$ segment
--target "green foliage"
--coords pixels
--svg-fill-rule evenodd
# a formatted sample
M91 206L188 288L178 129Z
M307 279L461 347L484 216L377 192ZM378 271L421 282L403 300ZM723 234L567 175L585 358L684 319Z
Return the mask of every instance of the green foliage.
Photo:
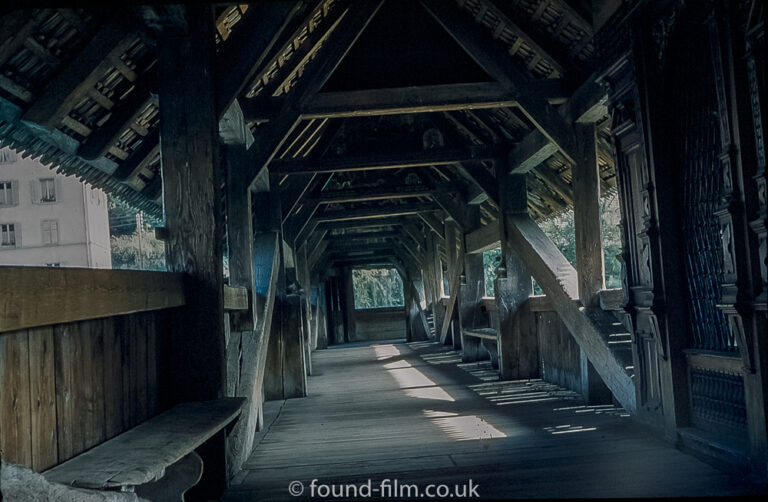
M617 257L622 251L621 216L618 194L616 193L601 199L600 204L601 235L603 244L605 267L605 276L606 288L612 289L621 287L621 264Z
M601 199L600 204L600 213L601 235L603 243L606 289L621 288L621 265L617 257L621 252L621 216L618 195L615 193ZM540 228L554 243L572 265L577 268L575 245L575 231L573 210L569 210L553 218L539 223ZM494 295L493 281L496 277L495 270L501 258L501 251L499 247L483 253L483 258L486 286L486 293L489 297ZM543 294L543 290L534 282L534 294Z
M496 277L496 269L499 265L501 260L501 248L498 247L493 249L483 252L483 262L485 286L486 296L495 296L495 292L494 281Z
M143 231L141 234L141 245L139 245L139 235L136 231L133 234L110 237L112 256L113 269L132 269L153 270L162 271L166 270L163 242L155 239L153 231Z
M118 199L110 197L108 203L108 209L110 228L110 239L113 269L135 269L164 271L166 268L163 243L155 238L153 224L141 214L141 230L137 224L137 211Z
M354 304L355 309L361 309L391 307L404 306L404 300L402 279L395 269L353 269L352 273Z

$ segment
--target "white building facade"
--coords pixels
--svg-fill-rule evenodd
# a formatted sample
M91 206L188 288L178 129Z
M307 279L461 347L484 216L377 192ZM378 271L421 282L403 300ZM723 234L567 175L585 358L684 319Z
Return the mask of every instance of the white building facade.
M106 195L102 190L92 188L74 178L60 175L31 158L23 159L12 150L4 148L0 150L0 265L60 266L67 267L112 268Z

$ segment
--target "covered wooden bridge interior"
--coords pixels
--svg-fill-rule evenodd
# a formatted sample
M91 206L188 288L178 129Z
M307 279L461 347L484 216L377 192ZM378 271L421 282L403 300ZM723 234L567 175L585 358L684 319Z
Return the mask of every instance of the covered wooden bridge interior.
M499 398L523 388L534 393L528 402L494 408L538 429L554 427L552 405L611 409L637 442L660 442L651 455L627 449L633 467L601 482L632 494L685 496L711 487L717 493L746 493L768 483L765 128L766 107L765 4L759 0L708 1L664 0L310 0L85 8L0 6L0 144L102 189L155 219L166 250L167 272L0 267L0 445L6 498L18 474L67 500L88 500L98 489L116 496L164 500L170 485L188 487L187 500L258 499L266 494L240 485L270 476L268 466L300 465L302 456L324 464L328 479L341 476L384 446L365 434L348 458L343 439L365 431L407 434L413 457L433 439L406 411L388 414L384 399L403 394L376 364L403 363L469 400L484 401L477 385L490 385ZM486 446L502 436L487 434L471 469L492 494L535 496L553 480L532 475L522 491L503 491L526 464L546 458L519 447L508 429L502 453ZM360 267L394 268L403 280L404 308L363 311L354 309L350 273ZM600 197L617 192L621 207L622 287L606 291L599 214ZM573 208L577 268L567 260L538 224ZM360 347L344 344L400 323L405 343ZM493 297L485 297L482 251L501 246ZM587 433L557 454L576 458L600 442ZM363 477L406 470L401 459L374 463ZM593 496L600 482L572 490L576 480L549 496ZM655 465L682 475L666 485L644 470ZM454 442L441 446L440 455L467 453ZM290 498L286 486L269 492L277 500ZM606 432L615 448L631 439ZM545 295L532 296L532 276Z

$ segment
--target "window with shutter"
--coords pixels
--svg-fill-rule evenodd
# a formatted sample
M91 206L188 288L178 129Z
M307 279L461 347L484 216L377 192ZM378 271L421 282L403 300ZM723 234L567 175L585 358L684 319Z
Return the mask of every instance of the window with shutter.
M42 230L42 243L45 245L54 245L58 244L58 224L56 220L44 220L41 222Z
M16 247L16 225L12 223L4 223L0 225L0 246L5 247Z

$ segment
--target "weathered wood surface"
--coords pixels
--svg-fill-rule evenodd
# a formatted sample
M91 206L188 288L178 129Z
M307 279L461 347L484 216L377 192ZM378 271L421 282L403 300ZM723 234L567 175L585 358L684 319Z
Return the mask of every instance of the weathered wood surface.
M246 310L250 309L249 300L249 292L247 287L224 285L223 290L223 301L224 309L229 311Z
M157 67L160 109L160 128L165 225L169 233L165 254L168 271L186 272L187 285L194 290L186 307L168 329L172 348L170 362L174 402L219 398L225 393L225 345L224 332L222 248L223 230L220 155L218 136L218 115L215 110L214 59L215 50L213 18L210 5L188 5L181 10L187 29L164 31L158 46L158 60Z
M750 484L679 451L636 424L620 408L580 406L574 395L536 380L529 382L484 381L457 366L459 353L433 342L409 344L381 344L359 347L340 347L312 353L317 374L309 380L309 394L323 398L280 401L267 404L268 427L259 433L259 441L243 472L236 476L222 501L255 500L286 500L288 482L302 481L308 498L311 479L318 479L317 484L345 483L364 484L371 478L374 489L386 478L404 483L417 483L423 491L428 484L476 482L481 499L643 497L705 496L750 493Z
M218 400L183 403L80 455L44 473L49 481L85 488L98 489L136 486L159 479L167 468L198 447L237 417L245 398L227 398Z
M574 212L575 242L579 297L585 307L599 307L599 293L604 287L604 263L600 224L600 177L599 172L596 131L594 124L578 124L575 129L579 142L579 153L581 154L573 168Z
M510 216L507 229L510 233L510 238L519 254L521 259L529 269L576 340L616 398L628 411L634 412L636 408L635 386L621 361L613 354L606 341L609 335L615 331L615 319L607 313L599 309L585 309L573 301L578 295L576 272L548 237L543 233L535 222L526 216Z
M5 333L0 336L0 375L3 383L0 387L0 446L5 460L27 466L38 472L70 458L118 434L158 412L160 404L160 371L163 355L161 325L157 320L161 313L147 312L109 318L89 320Z
M141 271L37 267L4 267L0 268L0 284L14 284L14 294L5 296L0 313L0 332L47 325L169 308L184 305L185 299L182 274Z

